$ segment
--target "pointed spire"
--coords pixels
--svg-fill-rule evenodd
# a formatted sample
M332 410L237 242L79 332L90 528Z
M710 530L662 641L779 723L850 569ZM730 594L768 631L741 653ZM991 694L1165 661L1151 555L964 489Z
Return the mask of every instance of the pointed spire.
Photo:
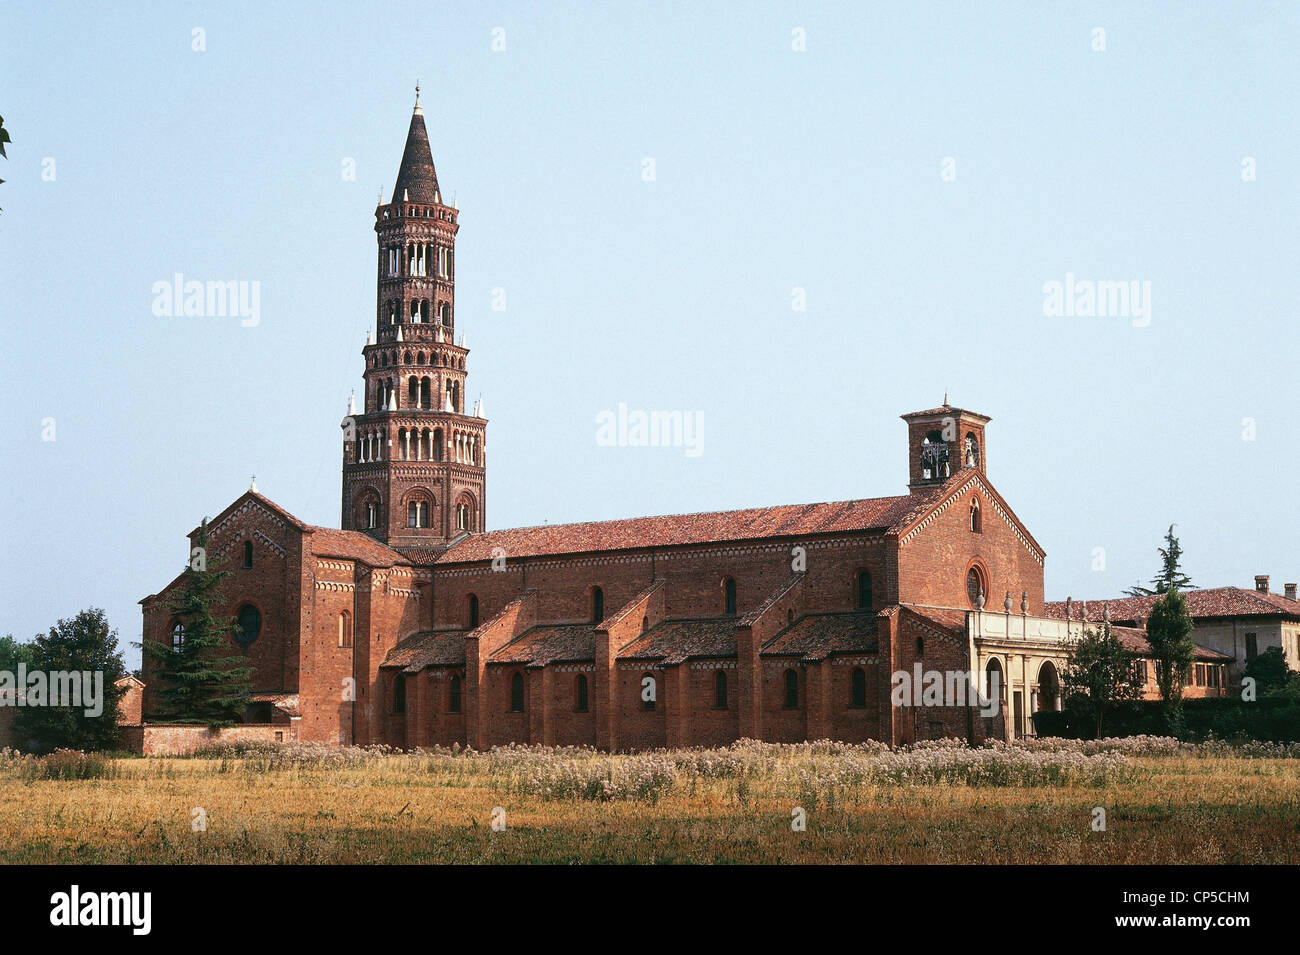
M427 132L421 108L418 104L418 90L417 103L413 113L393 195L392 202L405 201L420 203L440 203L440 193Z
M398 323L396 334L396 342L403 342L402 326Z
M944 398L942 407L950 407L949 403L949 399L948 392L945 390Z
M415 89L415 97L414 114L418 115L422 115L422 108L420 104L420 88L419 81L417 78Z
M454 412L454 408L452 404L451 394L447 392L446 396L445 405L443 410L446 412Z
M348 415L353 416L356 414L355 401L355 393L354 391L350 393L348 404Z
M368 331L367 340L366 344L369 346L375 345L375 339L374 330L372 329Z
M396 398L396 390L390 392L386 410L391 411L397 411Z

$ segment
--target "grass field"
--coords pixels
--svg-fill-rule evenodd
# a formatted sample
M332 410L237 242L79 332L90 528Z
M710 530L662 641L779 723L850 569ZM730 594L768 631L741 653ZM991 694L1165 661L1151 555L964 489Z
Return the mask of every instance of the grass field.
M105 758L62 753L43 758L6 753L0 755L0 862L19 863L1293 863L1300 858L1300 747L1181 746L1169 740L1141 739L1084 744L1047 741L977 751L945 741L892 752L879 747L822 743L782 746L745 741L723 750L684 750L611 757L589 751L510 748L484 753L408 753L307 747L184 758ZM1105 810L1105 831L1093 831L1096 806ZM803 832L793 825L797 808L806 816Z

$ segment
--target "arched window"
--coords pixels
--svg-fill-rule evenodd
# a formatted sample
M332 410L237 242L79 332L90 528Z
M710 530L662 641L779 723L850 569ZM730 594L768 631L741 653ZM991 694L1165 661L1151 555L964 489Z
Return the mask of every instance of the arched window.
M449 681L448 694L448 713L461 713L461 679L459 675L452 674Z
M724 582L725 602L725 615L735 615L737 612L737 592L736 583L733 578L727 577Z
M237 642L246 647L256 640L260 633L261 619L260 612L250 604L244 604L237 613L237 628L234 635Z
M586 675L578 674L575 679L574 693L575 701L575 712L588 712L588 681Z
M715 701L714 705L716 709L727 709L728 705L727 690L727 679L725 671L720 670L715 673L714 685L715 695Z
M982 528L981 515L979 503L977 499L972 499L969 512L970 522L970 530L975 533L982 533Z
M916 655L918 659L922 658L924 654L924 643L923 638L918 636L916 639Z
M871 576L869 572L865 570L860 570L857 576L857 606L859 609L868 610L872 608L872 585Z
M789 709L797 709L799 706L799 680L797 671L793 669L786 669L784 676L784 708Z
M966 586L969 602L974 607L978 607L982 595L988 595L980 569L972 566L968 571L966 578Z
M510 712L522 712L524 709L524 678L521 672L517 671L511 675L510 692Z
M977 440L973 432L969 432L965 437L963 456L964 457L963 466L967 468L974 468L979 466L980 454Z
M392 712L395 714L405 714L406 692L405 677L400 671L395 674L393 690L393 708Z
M479 602L476 594L470 594L467 599L468 621L469 628L472 629L479 627Z
M182 649L185 639L185 627L179 620L173 624L171 631L171 642L173 651L178 652Z
M993 658L988 663L986 667L985 692L985 700L1001 702L1005 699L1006 689L1004 676L999 660Z
M855 708L864 708L866 704L867 686L865 669L856 666L851 673L851 706Z
M646 632L649 628L648 616L643 616L641 627L641 632Z
M644 710L653 710L656 708L657 696L657 680L653 675L646 673L641 679L640 685L641 707Z
M351 620L350 614L346 611L342 611L339 615L338 620L338 646L342 648L352 647L353 643L353 638Z
M253 565L253 546L251 540L246 540L243 545L243 563L242 565L244 569L251 569Z
M928 433L920 446L920 463L923 479L943 479L950 476L950 472L948 460L948 445L940 431L936 430Z
M591 596L592 604L592 623L600 623L604 618L604 599L602 587L593 587Z

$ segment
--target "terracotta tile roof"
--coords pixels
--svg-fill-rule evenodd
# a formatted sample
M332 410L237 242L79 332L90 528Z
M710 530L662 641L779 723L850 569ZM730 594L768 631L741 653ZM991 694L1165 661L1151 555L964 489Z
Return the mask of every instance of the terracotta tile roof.
M295 693L254 693L249 696L249 700L253 702L270 702L277 708L289 715L296 716L300 715L299 706L299 695Z
M465 666L464 644L467 631L462 629L450 630L424 631L408 636L395 645L381 664L382 668L403 668L404 672L413 673L432 666Z
M886 530L917 504L918 494L838 502L753 508L749 509L507 529L475 534L452 546L438 559L438 564L490 560L493 548L502 547L509 558L657 547L854 531Z
M306 529L310 526L300 520L286 510L257 491L249 490L242 494L208 523L209 528L215 527L232 512L241 506L248 499L252 499L296 528L302 530ZM198 532L200 526L196 526L187 536L192 536Z
M818 661L834 654L849 653L874 653L878 651L877 617L873 611L813 614L803 616L787 627L764 645L760 653L765 656L793 655L809 661Z
M487 662L494 663L526 664L530 666L543 666L553 663L595 660L595 631L592 624L572 625L540 625L532 628L491 655Z
M905 420L916 417L939 415L958 415L963 414L987 420L991 420L986 415L966 409L945 405L939 407L905 414L900 416Z
M921 618L932 626L945 630L964 638L966 631L966 611L953 608L923 607L908 605L904 605L908 611Z
M394 549L413 565L431 565L446 551L444 547L395 547Z
M1150 657L1151 649L1142 629L1111 625L1111 631L1129 651ZM1233 657L1196 644L1195 659L1201 661L1224 662L1233 660Z
M1300 601L1293 601L1281 595L1261 593L1250 589L1235 587L1220 587L1185 591L1189 612L1194 617L1221 617L1286 615L1300 618ZM1089 621L1099 621L1103 618L1104 605L1108 603L1111 621L1127 622L1149 615L1156 596L1125 597L1103 601L1087 601ZM1044 616L1060 619L1065 618L1065 604L1061 600L1045 604ZM1078 620L1080 611L1080 601L1075 601L1072 610L1073 618Z
M360 531L346 531L309 525L312 552L318 556L335 557L360 561L372 567L386 567L409 562L400 553Z
M617 654L618 660L659 660L666 665L675 665L696 657L733 657L737 656L736 619L728 617L716 619L678 620L664 621L634 639Z

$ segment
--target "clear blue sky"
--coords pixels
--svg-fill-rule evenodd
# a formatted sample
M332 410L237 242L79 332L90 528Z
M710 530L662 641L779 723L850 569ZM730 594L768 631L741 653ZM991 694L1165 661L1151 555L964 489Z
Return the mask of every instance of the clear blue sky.
M14 141L0 167L0 391L7 413L4 546L0 549L0 631L26 638L86 606L103 606L125 642L140 639L138 601L182 568L188 529L227 506L250 482L305 521L338 526L341 414L363 371L359 351L375 315L373 207L395 178L418 76L441 184L460 206L457 324L471 345L469 399L483 396L489 418L487 522L494 527L888 495L906 486L904 413L951 400L989 415L989 476L1046 549L1048 597L1103 598L1153 574L1161 533L1176 521L1192 579L1202 586L1300 579L1296 447L1300 200L1300 5L1286 4L686 4L88 4L4 3L0 8L0 112ZM152 315L152 284L174 275L261 283L261 323ZM595 416L624 402L632 409L701 411L704 450L598 447ZM1077 278L1151 282L1151 319L1044 316L1043 284ZM807 311L791 309L794 287L806 289ZM1242 181L1242 158L1255 159L1257 180ZM940 179L945 156L956 160L956 181ZM507 290L506 311L490 308L495 287ZM794 28L806 30L806 52L791 50ZM655 159L656 181L641 181L644 158ZM1106 571L1093 570L1093 548L1106 548ZM1093 51L1093 28L1105 28L1106 51ZM492 50L493 28L504 27L506 50ZM1243 418L1256 420L1256 440L1243 441Z

